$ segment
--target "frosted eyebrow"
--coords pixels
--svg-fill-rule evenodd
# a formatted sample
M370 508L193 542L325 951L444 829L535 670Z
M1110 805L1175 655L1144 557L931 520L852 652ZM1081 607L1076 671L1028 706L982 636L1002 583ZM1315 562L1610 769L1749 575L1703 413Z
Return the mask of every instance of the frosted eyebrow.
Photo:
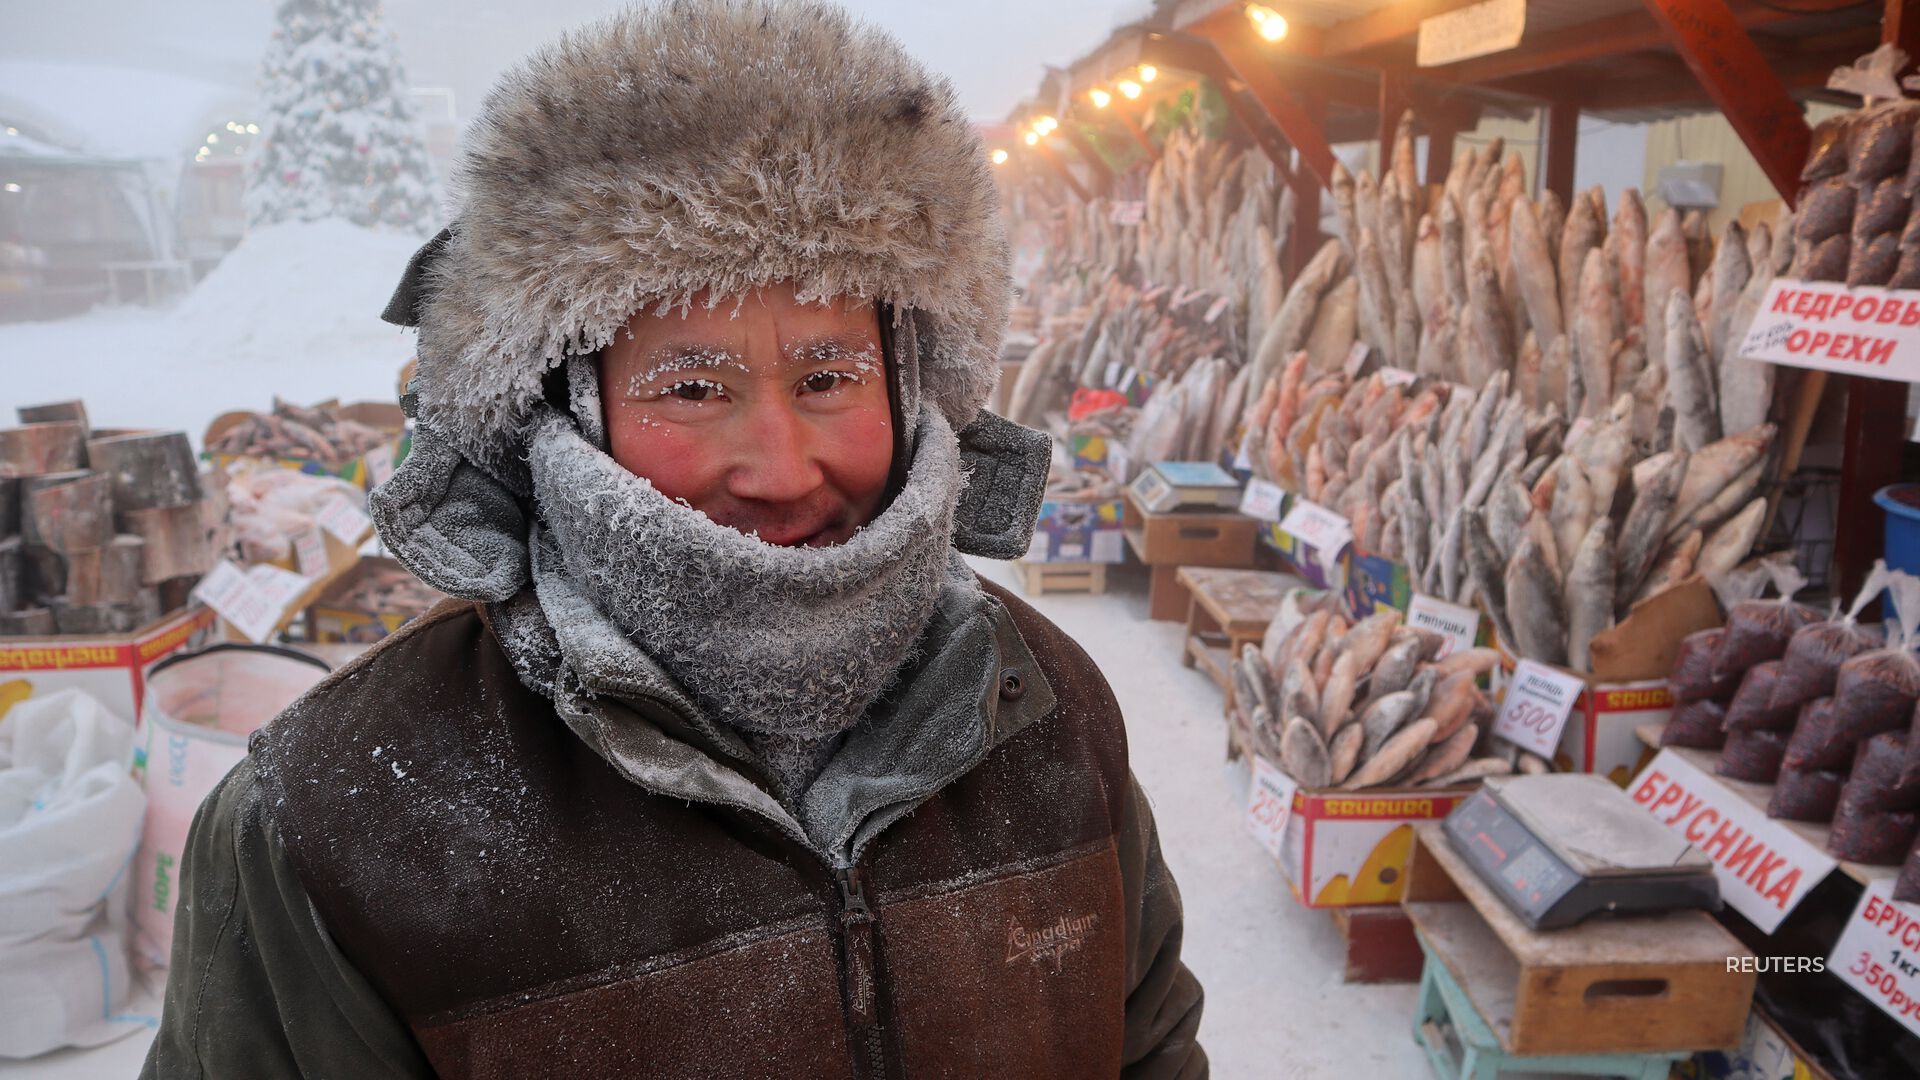
M817 363L838 362L852 366L858 374L865 376L877 374L884 366L879 346L865 337L844 337L828 337L789 343L784 350L784 358L788 364L805 366Z
M729 368L743 372L750 370L742 357L728 349L699 345L666 345L650 350L645 359L646 367L633 375L629 384L630 388L646 385L664 376L690 371L720 370Z

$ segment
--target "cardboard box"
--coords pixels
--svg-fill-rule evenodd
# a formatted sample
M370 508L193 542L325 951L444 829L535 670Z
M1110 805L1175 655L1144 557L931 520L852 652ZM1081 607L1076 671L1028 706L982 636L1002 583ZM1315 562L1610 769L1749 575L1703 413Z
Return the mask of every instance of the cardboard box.
M1647 723L1666 723L1674 704L1666 680L1681 640L1692 632L1722 625L1717 600L1704 580L1697 577L1634 606L1627 619L1596 636L1591 647L1593 672L1582 673L1556 667L1586 684L1563 731L1554 762L1556 769L1604 774L1624 789L1633 776L1653 754L1638 738L1634 729ZM1495 635L1494 645L1501 653L1499 692L1518 661L1513 649Z
M307 610L309 639L317 644L360 644L378 641L426 611L369 611L347 603L348 594L365 579L376 574L391 572L407 573L399 562L386 557L365 557L329 586Z
M204 450L201 457L219 468L245 458L312 475L334 477L368 490L385 481L406 457L412 445L405 414L399 405L385 402L359 402L343 406L331 406L338 418L354 420L390 433L390 442L344 462L323 462L314 458L296 455L268 458ZM209 445L222 434L255 413L244 410L223 413L210 423L203 436L202 447Z
M1096 501L1048 500L1043 503L1026 559L1030 562L1077 562L1118 563L1125 560L1125 545L1122 532L1122 506L1119 497Z
M184 649L197 647L207 639L216 620L213 611L194 603L129 634L52 636L44 638L0 638L0 717L19 700L69 689L83 690L130 724L136 724L144 698L146 673L156 662Z
M1422 788L1388 788L1351 792L1302 788L1295 794L1292 814L1286 825L1280 855L1282 869L1297 898L1308 907L1321 908L1399 903L1405 891L1405 870L1414 840L1413 823L1443 819L1474 788L1458 787L1441 790Z
M1350 548L1347 561L1345 590L1349 616L1358 619L1386 610L1407 611L1415 591L1409 566L1385 557L1365 552L1356 547Z
M1107 468L1109 441L1107 436L1100 434L1075 434L1069 436L1068 445L1074 468L1078 470L1105 472Z
M1674 1075L1682 1080L1830 1080L1830 1074L1764 1013L1760 1006L1754 1005L1741 1045L1734 1050L1701 1052L1677 1066Z
M1351 544L1334 553L1323 552L1282 529L1278 522L1261 523L1259 538L1261 543L1278 554L1283 568L1317 588L1344 590L1348 581Z

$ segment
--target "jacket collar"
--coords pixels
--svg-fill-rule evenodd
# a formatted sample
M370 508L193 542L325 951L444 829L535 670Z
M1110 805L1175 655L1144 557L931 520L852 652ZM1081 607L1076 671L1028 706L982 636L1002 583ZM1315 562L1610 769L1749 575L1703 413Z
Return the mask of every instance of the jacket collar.
M658 794L755 813L835 866L851 865L876 835L984 759L988 752L1054 708L1055 696L1004 604L981 589L973 573L956 553L936 608L913 662L844 742L798 805L787 807L773 797L757 761L738 735L704 715L665 670L623 636L590 632L605 617L560 575L543 576L528 596L492 606L490 624L525 682L549 696L570 728L627 779ZM1020 692L1002 693L1016 679Z

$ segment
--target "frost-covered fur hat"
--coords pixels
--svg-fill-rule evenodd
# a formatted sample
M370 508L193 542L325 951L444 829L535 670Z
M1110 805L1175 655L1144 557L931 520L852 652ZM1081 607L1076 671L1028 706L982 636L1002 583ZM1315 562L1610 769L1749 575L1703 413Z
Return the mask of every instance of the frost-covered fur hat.
M389 314L418 324L417 413L474 463L497 469L516 454L549 370L607 344L636 310L678 308L704 289L723 303L769 283L790 279L803 300L852 295L885 303L907 325L897 340L912 343L917 389L959 432L972 422L991 390L1011 293L1007 247L985 149L946 80L926 72L892 37L814 0L674 0L629 11L563 37L508 74L483 105L453 176L454 225L417 256Z

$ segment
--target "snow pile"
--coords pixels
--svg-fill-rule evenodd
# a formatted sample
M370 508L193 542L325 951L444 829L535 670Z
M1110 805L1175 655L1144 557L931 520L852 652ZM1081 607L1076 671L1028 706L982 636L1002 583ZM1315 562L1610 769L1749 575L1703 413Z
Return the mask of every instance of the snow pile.
M17 405L82 397L96 427L150 427L185 430L197 444L209 420L230 409L267 410L275 394L303 405L327 399L394 401L399 371L413 354L413 332L381 322L379 316L419 241L414 237L329 220L256 228L208 277L172 309L106 308L61 321L0 324L0 425L10 421Z
M335 219L257 227L168 315L167 324L183 355L197 354L221 361L291 366L333 362L374 351L391 357L395 370L406 359L408 344L398 330L378 318L420 240L409 234L367 229Z

